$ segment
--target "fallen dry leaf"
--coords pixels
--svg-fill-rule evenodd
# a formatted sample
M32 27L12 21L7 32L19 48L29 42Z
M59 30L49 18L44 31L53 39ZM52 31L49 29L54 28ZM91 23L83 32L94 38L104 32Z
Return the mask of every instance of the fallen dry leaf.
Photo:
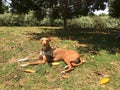
M117 63L115 62L110 62L111 65L115 65Z
M80 47L81 46L82 47L86 47L90 45L88 44L77 44L74 46Z
M62 75L62 78L67 79L70 77L67 75Z
M24 71L24 72L29 73L35 73L37 71L33 70L27 69L25 70Z

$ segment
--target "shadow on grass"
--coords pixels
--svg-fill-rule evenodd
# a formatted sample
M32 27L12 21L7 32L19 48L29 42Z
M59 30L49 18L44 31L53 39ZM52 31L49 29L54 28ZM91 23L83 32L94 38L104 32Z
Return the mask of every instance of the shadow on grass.
M43 31L39 33L28 33L26 34L31 36L31 40L38 40L43 37L57 37L61 39L62 40L77 40L79 44L89 45L91 46L83 47L80 46L76 48L81 52L87 53L91 52L96 54L99 50L104 50L109 51L109 52L114 54L118 52L119 52L120 46L120 40L118 40L114 37L117 37L115 36L119 30L111 30L111 32L105 31L106 32L100 31L94 31L91 29L70 29L66 30L60 29L52 29L43 28L42 27ZM40 29L39 27L38 31Z

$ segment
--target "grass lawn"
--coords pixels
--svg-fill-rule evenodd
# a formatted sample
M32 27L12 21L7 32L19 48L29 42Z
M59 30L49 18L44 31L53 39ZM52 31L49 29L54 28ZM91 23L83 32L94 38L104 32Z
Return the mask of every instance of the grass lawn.
M120 45L120 41L119 41L115 39L115 35L111 34L102 33L96 32L90 32L84 33L80 32L80 30L63 31L62 28L58 27L5 27L0 27L0 90L120 90L120 56L119 51ZM20 67L20 63L18 63L18 60L22 58L29 57L33 57L40 53L41 46L38 40L42 37L48 37L52 38L51 45L54 46L67 49L72 49L77 51L81 54L85 56L88 60L82 65L77 67L72 71L66 74L70 77L66 79L65 79L61 77L60 73L65 65L65 63L60 61L60 65L56 66L51 66L47 64L43 65L30 66L24 67ZM103 85L100 84L100 81L107 76L110 80L109 82ZM24 71L25 69L29 69L36 70L36 73L25 73Z

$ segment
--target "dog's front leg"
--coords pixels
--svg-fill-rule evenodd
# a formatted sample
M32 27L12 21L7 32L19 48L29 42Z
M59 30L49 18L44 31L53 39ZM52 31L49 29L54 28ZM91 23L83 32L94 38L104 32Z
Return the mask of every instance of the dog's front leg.
M29 65L33 65L44 64L47 62L47 58L44 54L43 59L44 60L39 60L35 62L29 62L25 64L22 64L21 67L24 67ZM36 60L36 59L35 58L35 60Z
M30 62L29 61L28 65L36 65L41 64L45 64L45 61L42 60L42 61Z
M41 55L37 55L36 57L32 58L29 59L31 60L43 60L43 56Z
M42 55L43 59L36 62L29 62L29 65L33 65L44 64L47 62L47 58L44 54L43 57ZM37 59L36 57L35 60Z
M42 60L43 59L42 55L37 55L36 57L32 58L27 57L27 58L20 59L17 61L21 62L24 62L30 60Z

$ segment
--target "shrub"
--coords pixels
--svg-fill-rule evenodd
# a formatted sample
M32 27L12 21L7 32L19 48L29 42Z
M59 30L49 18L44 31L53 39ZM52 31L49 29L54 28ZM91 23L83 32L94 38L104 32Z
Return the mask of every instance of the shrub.
M46 17L41 21L41 25L44 26L49 26L53 23L50 22L52 22L50 18L48 16Z
M63 25L63 21L60 19L55 19L54 22L54 26L62 26Z
M106 21L107 25L107 28L116 29L120 29L120 19L112 18L110 17L106 19L107 23Z
M10 14L5 14L7 13L3 14L0 14L0 25L3 26L7 26L11 25L11 21L12 15Z
M95 16L94 18L93 16L94 23L93 21L94 25L94 28L98 30L105 29L107 28L107 25L106 24L101 17L97 16Z
M120 29L120 17L119 19L108 17L110 16L82 16L84 17L75 18L71 20L68 21L68 26L71 28L81 28L84 29L82 28L89 29L101 30L108 29Z
M81 18L76 18L69 21L68 22L69 26L73 27L82 28L94 28L94 26L93 19L90 17L79 17Z
M3 26L22 26L24 23L24 16L20 15L13 15L9 13L4 13L6 14L1 14L0 17L0 23L1 21L0 25Z
M13 15L10 20L11 21L11 25L9 26L23 26L24 24L24 16L22 15Z
M0 15L0 26L41 26L39 25L44 26L42 25L47 26L61 26L63 25L63 21L60 19L56 19L54 20L52 19L48 16L47 16L41 21L37 19L34 15L34 12L32 11L31 10L28 14L24 15L17 15L9 13L1 14ZM86 30L89 29L94 29L98 30L107 29L120 29L120 18L118 19L107 16L82 16L82 17L71 19L73 20L68 20L68 26L71 28L83 28L81 29L85 28Z
M39 25L44 26L59 26L63 25L63 21L61 19L57 19L53 20L47 16L48 17L46 17L41 21L37 19L34 15L34 12L32 11L31 10L28 14L24 15L17 15L9 13L1 14L0 15L0 26L41 26Z
M38 19L34 17L33 12L31 12L25 15L17 15L8 13L2 14L0 14L0 26L36 26L40 25L40 21L38 20L36 20Z
M39 26L40 25L40 21L38 20L37 19L34 15L34 13L35 12L31 11L29 13L24 16L24 26Z

